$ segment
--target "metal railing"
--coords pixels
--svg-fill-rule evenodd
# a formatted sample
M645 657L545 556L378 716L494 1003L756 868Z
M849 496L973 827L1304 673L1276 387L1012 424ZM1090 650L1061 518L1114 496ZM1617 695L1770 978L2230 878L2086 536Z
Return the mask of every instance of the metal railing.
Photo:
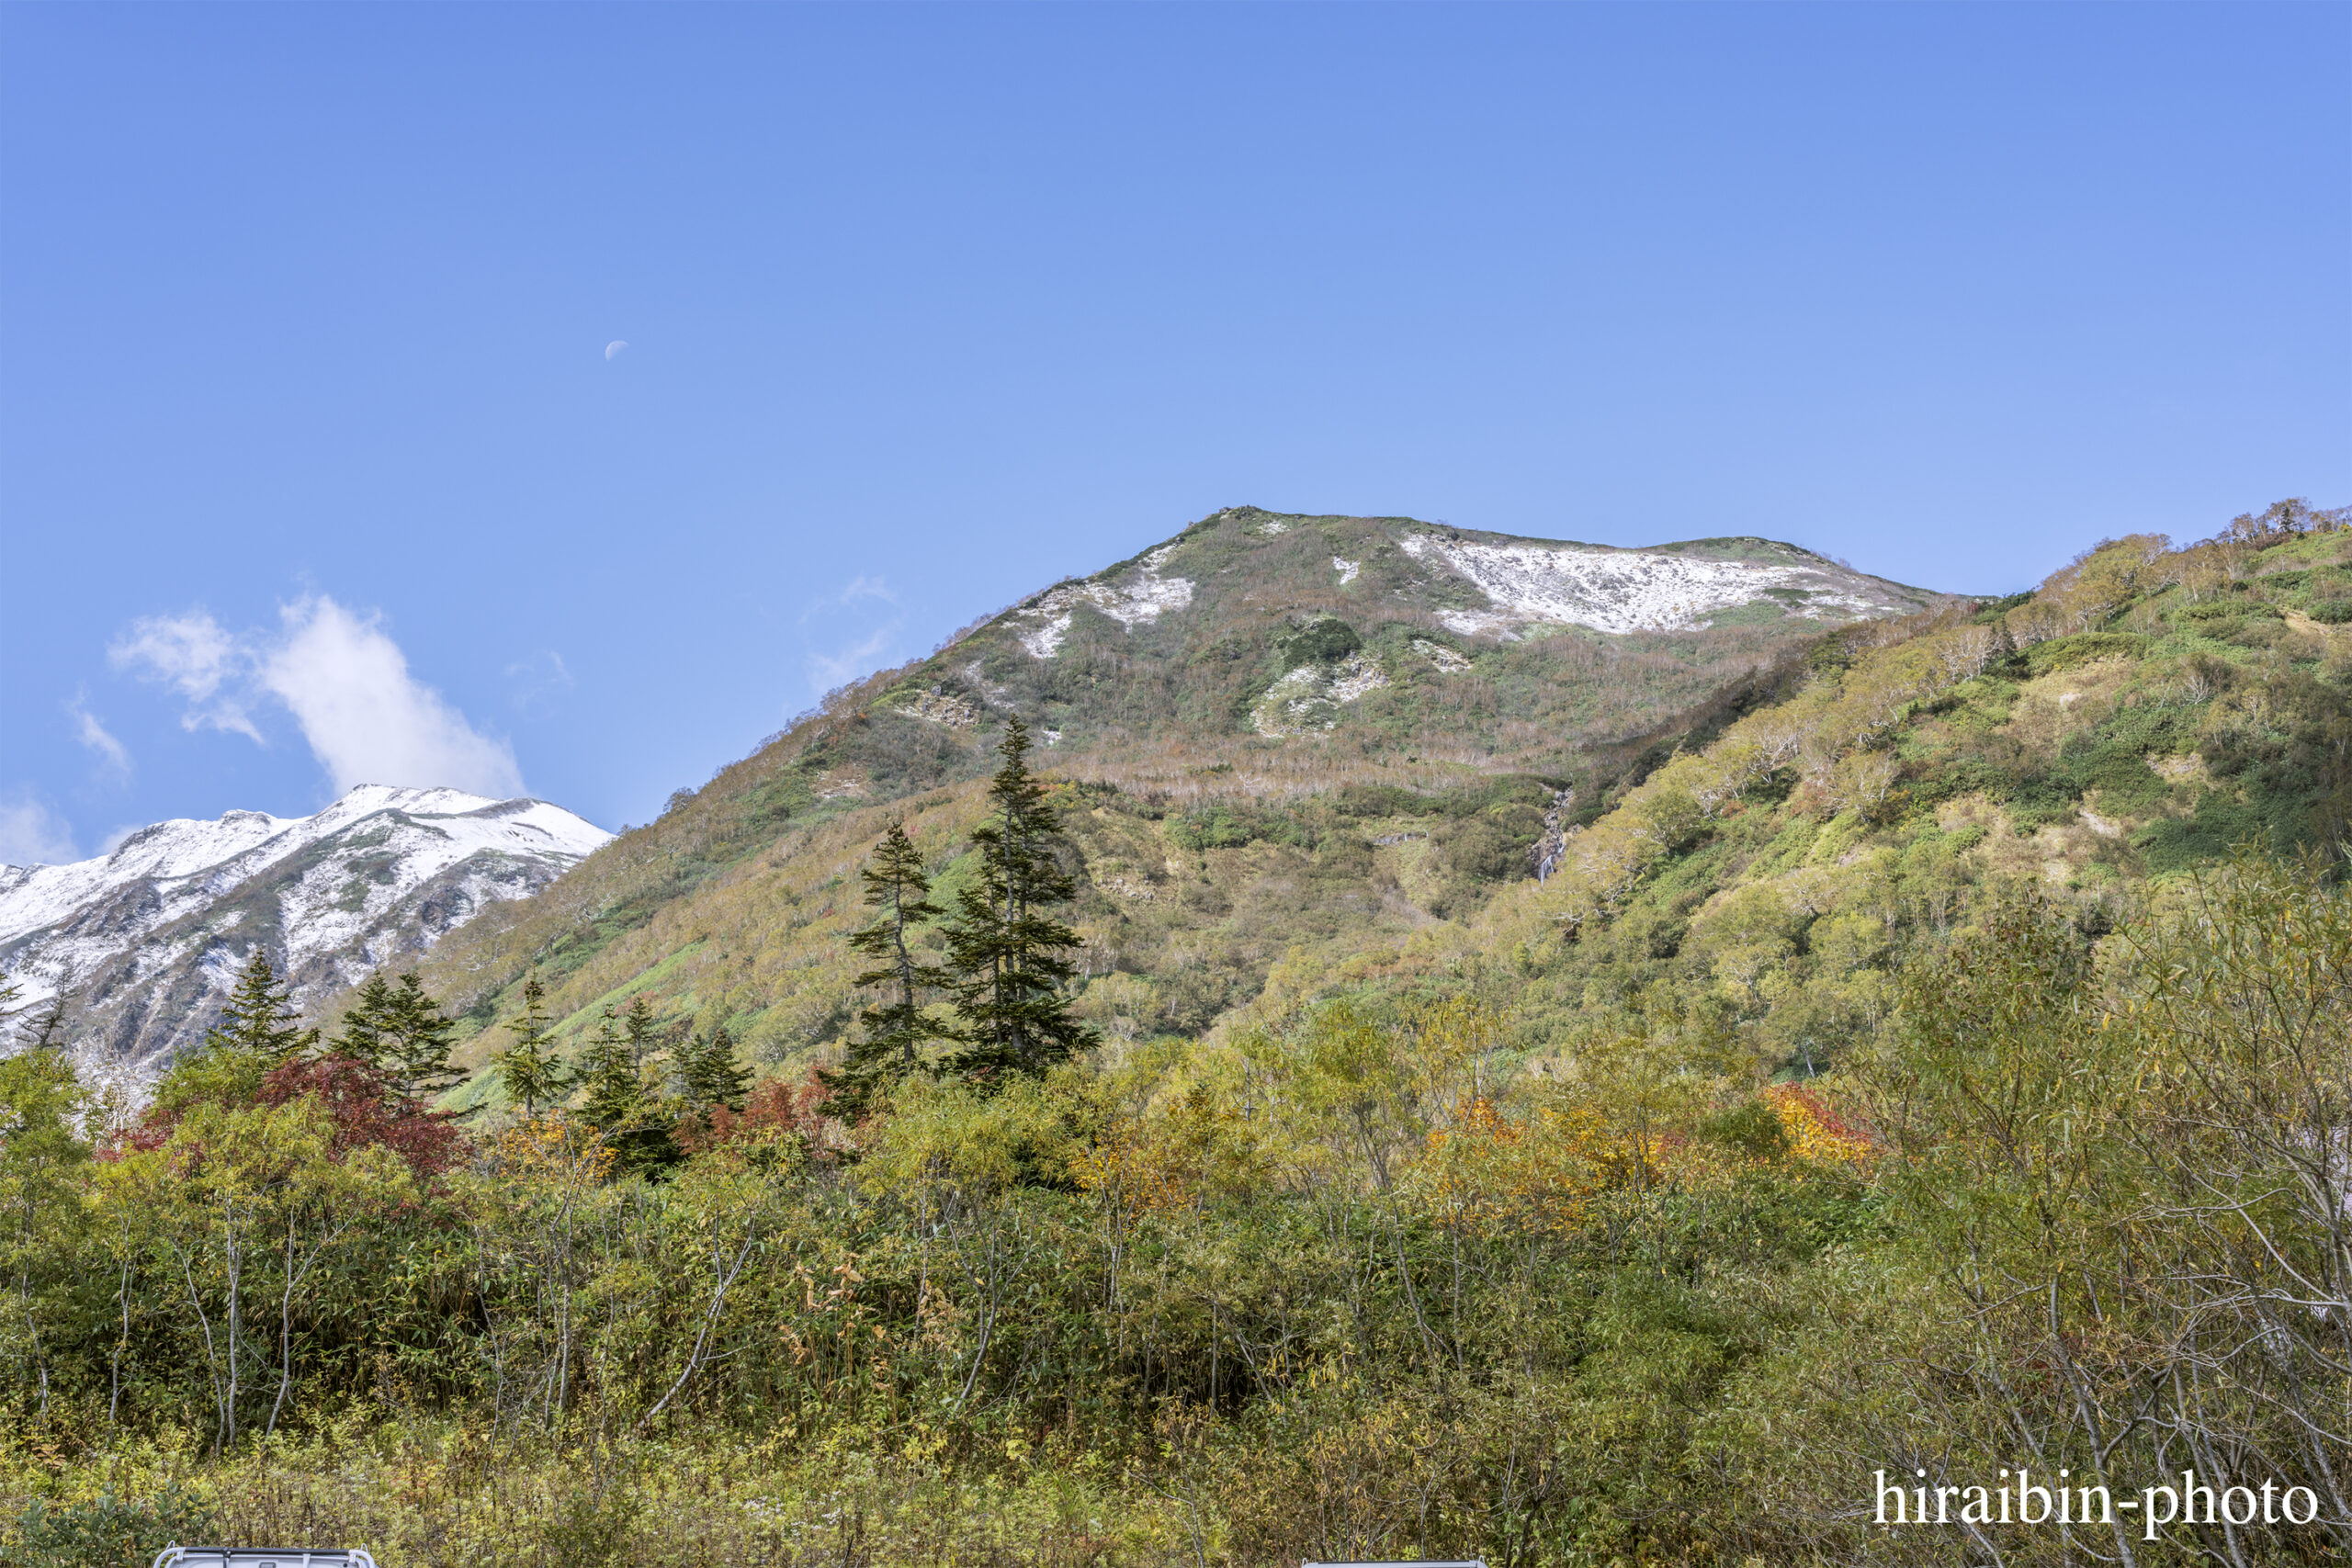
M232 1549L177 1545L168 1547L156 1556L151 1568L377 1568L371 1556L365 1550L346 1548L324 1549L270 1548Z

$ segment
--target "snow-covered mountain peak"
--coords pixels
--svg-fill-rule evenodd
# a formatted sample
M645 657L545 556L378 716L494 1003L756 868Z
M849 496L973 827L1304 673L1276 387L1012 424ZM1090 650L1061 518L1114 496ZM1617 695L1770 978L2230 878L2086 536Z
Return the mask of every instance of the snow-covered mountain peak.
M420 951L491 902L529 896L612 837L568 810L531 797L499 800L451 789L360 784L309 818L234 809L213 820L172 819L128 834L105 855L61 866L0 867L0 967L31 1001L65 993L78 1040L106 1042L115 1058L151 1062L200 1033L217 1013L223 981L259 941L296 982L298 996L325 995L397 954Z

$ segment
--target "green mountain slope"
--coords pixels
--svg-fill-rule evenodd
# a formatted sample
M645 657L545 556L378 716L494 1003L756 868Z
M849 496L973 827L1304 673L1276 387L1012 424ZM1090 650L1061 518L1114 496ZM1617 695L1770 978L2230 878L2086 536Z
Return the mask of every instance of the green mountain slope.
M1224 511L1096 577L1063 582L965 632L930 657L832 694L820 710L613 844L541 897L484 917L436 950L429 977L479 1025L500 1014L526 967L538 966L571 1031L608 1002L645 990L667 1018L727 1024L771 1063L834 1041L854 1006L839 952L854 865L889 817L903 813L925 850L945 855L965 829L1003 716L1018 712L1050 743L1043 760L1079 793L1069 846L1083 865L1088 1010L1114 1033L1198 1030L1257 994L1283 953L1391 950L1414 931L1466 918L1496 890L1532 875L1539 841L1653 753L1721 724L1797 678L1800 652L1832 628L1957 603L1861 574L1792 547L1746 537L1627 551L1488 535L1397 519L1295 516L1245 508Z
M2342 858L2352 821L2352 535L2340 528L2308 533L2258 532L2174 551L2154 536L2109 543L2015 601L1841 632L1815 650L1805 689L1665 763L1566 840L1555 876L1509 891L1458 931L1424 934L1404 963L1321 975L1323 987L1438 971L1474 975L1496 1004L1511 1009L1523 1048L1539 1056L1631 1021L1668 996L1750 1047L1764 1068L1804 1076L1827 1068L1885 1020L1905 964L1973 936L1987 888L2030 884L2070 908L2080 931L2097 937L2148 906L2170 878L2221 859L2240 842Z
M1985 886L2030 880L2069 901L2094 933L2140 908L2151 885L2253 838L2276 847L2335 845L2352 818L2351 591L2342 531L2256 532L2177 550L2151 536L2102 546L2031 593L1990 605L1932 599L1906 616L1615 636L1560 628L1542 636L1462 637L1459 671L1409 651L1441 622L1385 585L1393 607L1344 623L1355 642L1324 630L1325 601L1292 602L1311 520L1211 519L1196 571L1234 580L1138 636L1076 615L1052 661L1024 649L1052 595L1014 609L929 659L837 694L824 711L533 899L494 912L437 950L429 977L488 1024L528 965L548 976L571 1030L642 990L666 1017L727 1024L771 1066L826 1053L857 1006L842 939L857 919L854 870L888 821L900 816L953 889L999 713L1013 707L1061 730L1055 752L1085 943L1081 1010L1114 1038L1214 1032L1346 990L1408 996L1467 985L1512 1019L1521 1049L1539 1059L1669 993L1747 1043L1768 1071L1820 1072L1883 1021L1903 964L1962 937ZM1262 735L1247 699L1320 653L1325 665L1377 659L1392 682L1343 704L1332 728ZM969 723L909 715L966 704ZM1120 720L1138 684L1164 693Z

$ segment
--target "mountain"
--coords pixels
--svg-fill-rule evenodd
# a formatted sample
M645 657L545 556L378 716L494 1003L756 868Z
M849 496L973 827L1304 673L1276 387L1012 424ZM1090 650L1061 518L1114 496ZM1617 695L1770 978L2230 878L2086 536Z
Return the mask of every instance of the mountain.
M68 865L0 866L0 969L18 984L27 1001L65 995L68 1036L95 1062L139 1077L204 1033L256 942L266 946L303 999L327 997L379 964L419 953L496 902L532 897L612 837L562 808L528 798L497 801L452 790L361 785L316 815L294 819L234 810L213 821L174 819L134 831L106 856Z
M2177 550L2154 535L2102 543L2040 588L1975 611L1851 628L1817 649L1803 688L1736 720L1620 791L1606 812L1564 831L1553 876L1512 890L1385 977L1385 985L1443 970L1479 974L1533 1048L1672 996L1784 1071L1810 1077L1874 1036L1907 968L1977 939L1989 895L2031 889L2091 940L2173 897L2177 879L2214 869L2247 844L2278 855L2310 854L2340 877L2352 828L2352 518L2335 512L2304 527L2253 525ZM1317 977L1326 987L1363 980L1338 965Z
M534 898L499 907L433 953L428 980L483 1026L511 1011L514 985L535 965L569 1033L640 993L670 1019L726 1025L764 1062L787 1068L835 1048L861 1003L844 939L862 919L855 873L888 821L903 820L949 897L959 885L1001 715L1020 711L1049 738L1081 943L1079 1011L1113 1038L1216 1034L1333 993L1409 998L1470 991L1512 1019L1519 1047L1536 1056L1645 1007L1674 1005L1792 1073L1815 1072L1875 1032L1906 966L1967 938L1988 891L2031 884L2096 935L2244 842L2336 853L2352 839L2352 532L2259 528L2177 549L2152 536L2104 543L2030 592L1991 604L1931 597L1910 615L1790 616L1740 627L1612 634L1493 626L1453 641L1427 599L1375 601L1344 620L1252 562L1158 553L1015 606L925 660L872 677ZM1317 721L1266 733L1248 699L1301 670L1329 682ZM1091 619L1087 606L1129 608L1159 598L1158 615Z
M1552 762L1573 741L1641 731L1794 641L1854 620L1912 614L1947 598L1869 576L1794 547L1757 538L1717 538L1634 550L1482 533L1403 519L1283 515L1245 507L1216 513L1168 541L1087 579L1063 581L972 629L935 655L855 691L858 709L877 722L895 716L946 730L974 728L1014 710L1044 728L1056 747L1126 749L1139 739L1217 742L1250 735L1268 741L1329 731L1377 749L1450 750L1480 767ZM886 739L877 756L835 785L892 788L898 773ZM905 740L909 759L941 748ZM858 768L855 745L842 746L842 762Z
M1482 533L1408 519L1298 515L1233 507L1091 577L1057 583L954 637L931 656L839 690L816 712L595 856L546 896L503 906L435 951L428 980L478 1028L501 1016L526 967L537 966L571 1032L640 990L669 1018L726 1023L764 1060L780 1064L838 1042L858 1004L841 939L858 919L854 869L888 820L901 817L950 883L1007 715L1028 720L1064 790L1089 1015L1114 1034L1199 1031L1261 995L1278 968L1396 949L1420 930L1467 919L1498 890L1533 876L1543 845L1601 808L1610 787L1802 678L1804 652L1838 627L1949 609L1960 600L1871 577L1789 545L1744 536L1627 549Z
M1080 914L1090 1015L1114 1034L1201 1030L1261 994L1279 962L1334 959L1471 916L1498 890L1530 877L1569 825L1598 813L1609 788L1781 690L1802 672L1801 653L1838 626L1932 612L1958 600L1870 576L1787 544L1737 536L1631 549L1490 534L1405 519L1291 514L1230 507L1090 578L1062 581L955 637L931 656L833 693L820 710L618 841L545 803L367 787L300 821L247 814L145 829L99 862L0 872L0 965L35 996L67 993L69 1026L87 1052L142 1073L202 1033L256 935L288 964L304 1006L324 1021L368 966L422 953L430 985L478 1031L496 1019L526 968L538 968L574 1033L605 1004L646 989L667 1018L726 1022L764 1059L779 1063L837 1042L857 1005L839 940L856 919L842 879L888 818L900 817L945 866L968 829L1007 715L1027 718L1071 789L1069 850L1085 870Z

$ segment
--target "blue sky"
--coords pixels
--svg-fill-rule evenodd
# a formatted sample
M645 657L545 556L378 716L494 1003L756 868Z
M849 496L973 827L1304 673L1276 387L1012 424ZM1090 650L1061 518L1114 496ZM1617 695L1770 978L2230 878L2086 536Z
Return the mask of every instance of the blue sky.
M1066 573L1091 571L1223 505L1418 515L1516 533L1634 545L1732 532L1787 537L1899 580L1968 592L2022 587L2102 535L2150 528L2192 537L2283 495L2352 502L2352 6L1432 7L47 6L0 9L0 860L91 854L122 826L241 807L300 814L356 780L526 788L609 826L644 820L846 677L925 651L950 630Z

